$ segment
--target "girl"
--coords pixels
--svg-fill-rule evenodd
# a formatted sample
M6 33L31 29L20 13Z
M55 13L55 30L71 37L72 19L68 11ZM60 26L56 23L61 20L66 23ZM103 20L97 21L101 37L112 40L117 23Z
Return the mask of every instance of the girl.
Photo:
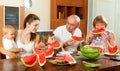
M96 17L95 18L93 22L93 25L94 29L105 29L105 31L98 36L92 33L94 32L90 31L86 36L86 44L95 45L100 45L104 47L104 51L107 51L107 48L106 48L108 45L113 46L115 45L115 38L114 33L106 29L107 25L108 24L106 20L103 16L100 15Z

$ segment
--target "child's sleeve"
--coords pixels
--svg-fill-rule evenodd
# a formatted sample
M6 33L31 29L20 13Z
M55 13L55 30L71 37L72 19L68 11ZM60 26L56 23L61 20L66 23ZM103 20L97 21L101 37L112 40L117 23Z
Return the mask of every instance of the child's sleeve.
M3 45L6 50L8 50L12 48L13 47L12 42L12 41L7 40L3 39Z

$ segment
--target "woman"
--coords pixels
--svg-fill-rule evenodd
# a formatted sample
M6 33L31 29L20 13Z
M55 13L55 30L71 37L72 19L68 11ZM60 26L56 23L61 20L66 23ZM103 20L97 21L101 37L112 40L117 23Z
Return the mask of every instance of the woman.
M115 38L114 33L109 30L106 29L107 25L108 24L106 20L103 16L100 15L96 17L95 18L93 22L94 31L96 29L102 29L106 30L102 33L98 35L94 34L91 30L86 36L86 44L95 45L100 45L104 47L104 51L107 51L107 47L108 45L113 46L115 45Z
M18 30L18 33L16 37L16 42L18 47L23 48L23 52L20 53L20 57L21 56L32 53L33 49L33 47L36 47L38 45L39 41L39 36L36 32L38 28L40 21L39 17L34 14L30 14L25 18L24 23L24 29L22 30ZM12 58L16 58L17 56L14 54L10 52L5 50L2 48L1 47L1 51L2 53L7 55Z

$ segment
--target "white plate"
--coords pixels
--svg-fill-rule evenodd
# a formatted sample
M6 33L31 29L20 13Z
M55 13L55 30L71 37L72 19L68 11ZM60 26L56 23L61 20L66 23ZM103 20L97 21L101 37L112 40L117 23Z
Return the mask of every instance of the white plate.
M110 54L107 52L105 52L104 55L112 56L116 56L120 55L119 53L112 55L114 54Z
M59 54L72 54L74 52L66 51L62 51L64 52L59 52Z
M74 52L66 51L62 51L64 52L60 52L55 55L58 56L64 56L66 54L72 54Z

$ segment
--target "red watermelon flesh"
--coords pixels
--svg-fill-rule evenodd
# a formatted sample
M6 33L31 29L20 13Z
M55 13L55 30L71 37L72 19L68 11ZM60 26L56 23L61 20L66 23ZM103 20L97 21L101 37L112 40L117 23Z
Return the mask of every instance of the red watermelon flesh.
M96 29L91 31L95 34L99 34L104 32L106 30L104 29L100 28L102 29Z
M59 49L61 45L59 41L56 41L52 43L46 43L52 47L54 48L52 49Z
M37 49L39 48L34 47L33 50L34 53L39 54L43 52L44 54L45 52L46 58L49 58L53 56L54 54L54 49L51 47L47 48L49 49L41 50Z
M108 45L108 52L112 55L116 54L119 50L119 47L116 45L112 47L113 46Z
M35 65L37 61L37 55L35 54L31 54L33 55L27 55L20 58L22 59L20 59L23 65L27 67L31 67Z
M76 36L72 36L72 38L73 40L81 42L84 41L84 38Z
M38 62L40 66L44 66L46 62L46 57L45 53L39 53L41 54L37 54L38 58Z
M46 51L45 49L46 58L50 58L53 57L54 53L54 49L51 47L49 47Z
M70 64L76 64L76 60L72 57L73 56L69 54L65 54L64 57L65 61L66 61Z

